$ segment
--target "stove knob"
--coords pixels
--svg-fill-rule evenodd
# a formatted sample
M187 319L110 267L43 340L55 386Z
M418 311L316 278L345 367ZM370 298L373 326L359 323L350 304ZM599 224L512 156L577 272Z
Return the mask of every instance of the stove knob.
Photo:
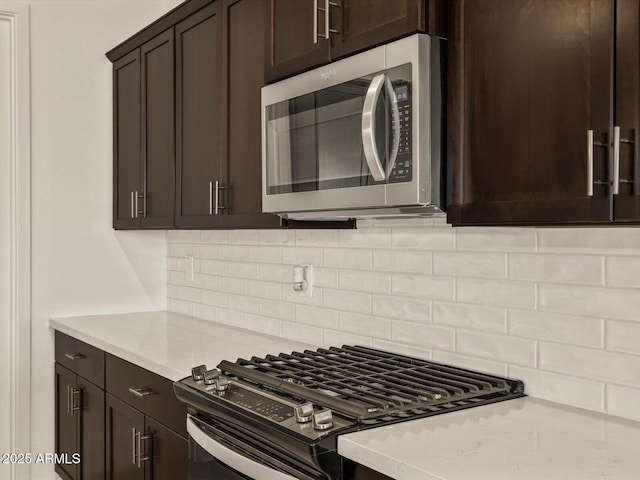
M225 392L228 388L230 384L229 380L226 377L222 376L217 376L219 377L214 380L215 386L215 388L217 392L221 393Z
M333 422L332 413L330 409L326 409L315 413L312 416L313 422L313 426L315 430L327 430L333 426Z
M197 381L202 381L204 377L204 374L207 370L206 365L201 365L196 367L192 368L192 376L194 381L199 382Z
M212 385L216 382L215 381L219 376L219 372L216 368L208 371L207 370L204 374L204 378L203 378L205 386L206 385Z
M312 421L313 409L313 404L308 402L301 405L296 406L294 409L294 413L295 419L297 423L307 423Z

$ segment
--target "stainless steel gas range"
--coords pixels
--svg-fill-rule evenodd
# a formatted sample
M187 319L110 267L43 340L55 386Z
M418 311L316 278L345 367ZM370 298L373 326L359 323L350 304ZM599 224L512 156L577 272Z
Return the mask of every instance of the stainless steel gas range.
M192 375L173 384L177 397L188 405L189 416L187 422L190 439L190 480L352 480L358 475L358 466L337 454L338 435L369 428L439 414L524 396L524 386L521 381L503 378L401 355L360 346L344 346L269 356L220 363L216 369L208 370L204 365L193 368Z

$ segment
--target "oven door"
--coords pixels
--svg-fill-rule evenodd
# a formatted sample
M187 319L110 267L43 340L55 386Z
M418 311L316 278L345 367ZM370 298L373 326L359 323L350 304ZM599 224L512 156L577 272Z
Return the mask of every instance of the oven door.
M189 434L189 480L326 480L326 476L303 471L295 465L295 461L289 462L270 457L268 453L256 445L252 445L235 436L221 429L188 416L187 421L187 430Z

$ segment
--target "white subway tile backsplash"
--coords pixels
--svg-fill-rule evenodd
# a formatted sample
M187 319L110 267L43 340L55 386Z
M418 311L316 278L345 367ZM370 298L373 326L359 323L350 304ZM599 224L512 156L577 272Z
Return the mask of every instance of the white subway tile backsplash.
M393 274L391 294L401 296L420 297L437 300L453 300L455 293L455 282L453 278L415 275Z
M371 270L372 266L372 251L367 249L359 250L360 249L337 248L324 248L323 266L327 267Z
M615 353L599 350L547 343L539 343L539 368L566 374L593 379L605 382L619 383L640 388L640 357Z
M431 360L432 356L432 350L422 348L380 339L376 339L374 338L372 343L373 347L383 350L406 356L410 356L426 360Z
M330 310L313 306L305 305L295 305L295 321L309 325L313 325L325 328L331 328L338 329L338 312L334 310Z
M606 336L606 349L621 352L640 355L640 323L636 323L608 320L605 322Z
M640 421L640 389L631 388L614 385L607 385L606 392L606 412L615 415L621 416L635 420Z
M512 228L476 228L473 227L456 229L456 250L461 251L467 250L472 251L515 252L533 252L536 248L536 233L534 229Z
M240 278L226 277L221 281L219 281L218 291L221 292L231 293L243 295L247 295L247 290L248 280Z
M253 262L262 263L271 263L278 264L282 262L282 248L278 246L255 246L248 250L248 260Z
M323 329L319 327L294 322L282 321L282 330L283 336L292 340L298 341L312 345L321 345L323 340Z
M260 315L267 317L285 320L293 320L294 316L294 305L290 303L286 302L263 298L259 299L258 308Z
M391 230L387 228L363 228L365 229L353 230L339 230L339 247L360 248L371 248L375 249L380 248L389 248L391 245Z
M367 315L343 312L340 312L338 326L340 331L347 332L379 338L386 339L390 339L390 328L391 322L389 319Z
M215 259L219 258L219 249L218 245L210 244L196 244L192 246L192 253L194 257L202 259Z
M453 250L455 244L454 229L450 227L442 227L437 227L421 229L413 228L394 228L391 239L393 249L424 250L432 251L449 250Z
M509 278L517 280L531 280L549 283L563 283L597 285L603 285L603 257L578 255L571 256L561 255L521 254L509 254Z
M513 365L508 368L508 376L519 379L525 383L525 393L535 397L587 409L602 411L604 407L604 383L528 368Z
M282 336L282 321L274 318L250 314L247 317L247 329L274 336Z
M396 272L424 274L427 275L431 274L433 270L432 265L432 258L433 254L431 252L411 251L403 251L384 250L380 251L375 251L373 255L373 266L374 270Z
M450 352L434 351L433 354L433 361L441 363L448 364L462 368L470 369L494 375L505 376L507 373L507 364L495 361L476 358Z
M451 228L443 219L378 219L358 222L358 230L295 230L171 231L167 233L167 308L172 311L320 346L362 344L481 371L523 379L532 396L639 420L640 376L640 275L640 230L629 228L536 229L532 228ZM292 266L301 263L313 265L315 276L312 297L292 290ZM194 280L187 275L186 256L194 256Z
M640 321L640 296L637 291L608 288L582 287L551 285L539 285L539 302L540 310L552 312L580 314L590 316L606 317L615 319Z
M228 243L228 233L230 232L218 230L206 230L200 232L201 241L204 243L213 244L224 244Z
M323 306L327 308L352 312L369 313L371 312L372 299L371 294L358 292L332 289L325 289L324 294L324 301Z
M247 283L247 295L256 297L272 299L279 300L282 296L282 284L278 283L254 280L249 280Z
M427 325L410 322L394 321L391 328L391 339L395 342L405 343L425 348L454 351L454 340L455 334L454 329L439 326Z
M534 339L594 347L603 347L603 321L595 318L576 316L544 313L522 310L510 310L508 314L509 335Z
M293 280L293 271L291 265L276 265L258 264L258 279L263 280L279 282L286 283L291 283Z
M536 360L536 350L534 341L510 337L503 335L498 335L462 330L456 331L456 352L465 355L480 357L485 359L502 361L512 364L527 366L535 366Z
M283 258L282 260L284 264L289 264L293 265L300 264L307 264L317 266L322 265L322 248L304 247L288 247L283 249Z
M509 281L495 281L458 278L456 286L456 298L459 302L483 305L508 307L527 308L534 309L536 296L534 284Z
M390 292L391 282L391 278L389 274L381 273L356 271L342 270L339 273L339 289L358 291L382 294L387 294Z
M506 313L504 308L482 307L475 305L470 305L441 302L433 302L433 323L468 329L479 330L495 333L505 333L506 327Z
M295 231L295 245L301 246L338 247L338 230L323 230L303 229Z
M258 264L252 263L232 262L228 262L227 269L227 275L231 277L243 278L250 279L258 279Z
M538 242L540 251L571 253L592 253L609 254L614 253L640 255L640 230L633 228L567 228L565 229L538 229Z
M338 288L338 276L339 272L337 269L321 268L314 268L313 273L313 282L314 286L326 288Z
M373 302L372 311L374 315L387 317L388 318L410 320L427 324L430 320L430 304L428 300L418 299L400 298L392 296L374 295Z
M295 245L295 231L291 230L261 230L259 233L259 238L260 244L269 245Z
M506 256L502 254L474 253L451 253L435 252L433 255L433 273L436 275L445 275L461 277L497 279L502 279L506 278Z
M640 288L640 275L637 273L640 272L640 257L625 257L606 257L606 286L621 287Z
M323 330L323 339L322 346L326 348L333 346L352 345L356 345L369 347L372 345L372 341L371 337L342 331L330 330Z
M259 242L259 231L255 230L233 230L228 232L228 244L257 245Z

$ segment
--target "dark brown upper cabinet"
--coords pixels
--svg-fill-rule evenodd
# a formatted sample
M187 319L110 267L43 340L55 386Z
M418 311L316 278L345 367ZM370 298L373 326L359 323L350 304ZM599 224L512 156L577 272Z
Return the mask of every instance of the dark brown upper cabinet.
M174 139L175 117L173 97L174 87L174 57L173 30L168 30L116 61L113 68L114 88L114 228L168 228L174 224Z
M266 33L267 54L265 58L266 80L272 82L352 54L415 32L424 32L444 36L446 25L446 0L269 0L269 28Z
M266 3L262 0L220 0L201 10L176 26L177 173L177 205L176 226L191 228L242 228L281 227L281 221L276 215L262 213L261 136L261 109L260 94L264 81L263 61L265 53L263 44L253 40L263 38Z
M613 221L639 221L637 147L639 72L638 43L640 39L638 2L629 0L558 0L538 1L455 0L451 2L449 48L448 152L452 189L448 211L449 222L458 225L506 225L601 224Z

